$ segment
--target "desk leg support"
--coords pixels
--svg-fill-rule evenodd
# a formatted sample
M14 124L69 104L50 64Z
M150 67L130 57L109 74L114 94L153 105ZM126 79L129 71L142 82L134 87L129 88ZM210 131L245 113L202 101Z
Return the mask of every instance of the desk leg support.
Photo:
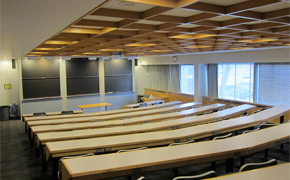
M29 141L31 138L31 129L29 127L27 130L28 136Z
M214 160L211 164L211 167L213 171L216 171L216 162Z
M179 175L178 170L177 168L173 168L172 170L174 174L174 177L177 177Z
M58 162L60 158L52 158L52 172L53 180L58 180L58 174L57 176L58 168Z
M280 123L281 125L284 121L284 115L282 116L280 116Z
M284 144L281 144L280 146L280 150L283 150L284 148Z
M240 167L244 165L245 160L245 156L241 156L240 159Z
M40 149L39 151L40 146L39 149L36 145L35 148L35 156L37 159L40 155Z
M105 106L105 111L107 111L107 106Z
M35 144L34 139L34 135L33 135L30 140L30 146L33 147L34 147L34 142Z
M226 160L226 173L233 172L234 168L234 158L230 158Z
M42 146L41 144L40 148L42 156L42 167L43 171L47 171L47 164L46 159L45 146Z
M27 132L27 122L25 120L24 124L25 122L25 132Z

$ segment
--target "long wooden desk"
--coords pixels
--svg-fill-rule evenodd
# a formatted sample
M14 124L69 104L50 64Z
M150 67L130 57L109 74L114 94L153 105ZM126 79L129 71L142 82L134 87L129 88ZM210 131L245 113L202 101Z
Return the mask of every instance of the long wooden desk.
M85 117L79 118L63 119L59 119L32 121L28 121L27 123L29 127L39 125L51 125L55 124L72 123L79 122L77 123L105 120L116 120L124 118L129 118L127 119L134 117L145 116L157 114L174 111L182 110L191 108L195 106L201 105L201 103L195 102L190 102L192 103L187 103L170 107L149 110L145 111L141 111L126 113L117 114L102 116Z
M45 120L56 119L75 118L83 117L96 116L100 116L116 114L134 112L139 111L143 111L148 110L161 108L168 107L180 104L183 102L179 101L173 101L171 102L165 103L157 105L152 106L140 107L141 108L123 109L111 110L107 111L97 112L81 114L74 114L64 115L58 116L60 115L48 116L43 116L29 117L25 118L25 121L34 121Z
M92 104L78 105L76 106L79 107L82 111L84 108L88 108L101 107L105 106L105 111L107 111L107 106L108 106L112 105L109 103L103 102L105 103L98 103Z
M290 134L289 130L290 126L290 123L286 123L277 126L250 133L245 134L221 140L213 141L208 141L168 147L154 148L146 150L135 151L123 153L116 153L79 158L69 159L62 159L62 179L65 180L98 179L116 177L149 171L153 171L172 168L217 160L227 159L227 172L233 171L234 159L236 157L242 156L268 148L289 140ZM52 165L55 166L55 161Z
M61 115L61 111L56 111L58 112L48 112L47 111L46 116L56 116L57 114L57 116ZM29 113L31 114L24 114L22 115L22 119L24 122L26 118L33 117L33 113ZM83 111L81 110L73 110L74 114L83 114Z
M73 155L85 153L96 153L97 148L99 152L117 151L120 148L127 149L137 147L163 145L169 144L177 141L182 142L187 141L191 139L198 139L215 135L222 134L222 133L235 131L239 129L252 126L283 115L290 110L289 106L280 105L271 109L249 116L228 120L202 125L184 128L185 129L176 129L176 128L172 131L149 132L156 129L157 124L171 124L166 126L168 129L172 129L172 122L177 121L185 123L192 122L195 117L190 117L177 120L159 123L143 125L144 126L152 126L144 129L143 130L151 133L132 134L119 136L106 137L87 139L66 141L56 142L50 142L46 143L46 154L47 160L51 157L59 157ZM120 128L107 129L112 133L116 133L116 131L120 131ZM101 130L99 134L103 133ZM209 116L208 114L203 116ZM136 126L132 126L133 129ZM123 127L124 130L127 127ZM54 134L49 134L52 136Z
M290 170L289 172L290 167L290 163L285 163L283 164L277 165L259 169L231 174L214 178L204 179L207 180L252 180L275 180L273 179L282 180L289 180L290 178Z
M142 147L158 146L167 145L174 142L182 142L187 141L193 139L198 139L206 137L214 136L218 135L222 133L230 132L249 127L251 127L262 122L268 121L284 115L285 113L290 111L290 106L280 106L273 109L256 114L249 117L245 117L233 119L228 121L224 121L177 130L173 131L166 131L150 133L135 134L118 136L110 137L104 137L100 138L66 141L63 142L47 143L46 154L46 160L49 160L52 156L53 160L65 156L76 155L90 153L98 153L116 151L122 149L126 149ZM43 165L46 165L44 154L43 155Z
M147 125L143 124L140 126L128 126L140 123L140 121L134 122L136 120L142 118L136 118L131 120L123 120L129 122L126 126L111 128L102 128L103 127L112 126L115 122L123 126L122 121L111 121L96 123L95 128L101 128L103 129L89 129L74 131L58 132L38 133L41 131L36 131L37 135L37 144L38 148L41 142L42 145L48 142L59 141L70 140L80 138L91 138L95 137L108 136L125 134L129 134L136 133L144 131L150 131L162 129L170 129L175 126L180 126L180 128L189 125L184 121L169 121L160 123L148 124ZM225 106L224 104L212 104L214 105L200 107L200 108L186 110L181 112L171 113L163 116L175 114L181 115L177 117L184 117L187 115L192 115L197 114L211 110L221 108ZM145 118L145 122L151 121L158 122L163 120L165 118L161 115L155 115L159 117L152 116L152 119ZM206 120L206 116L203 116L202 120ZM39 128L39 126L34 126L35 129ZM225 111L224 115L227 114ZM193 118L188 119L192 120Z
M140 103L125 105L124 107L125 109L132 108L138 108L140 105L141 104L145 103L147 105L145 106L149 106L153 105L157 103L162 103L160 104L164 103L164 100L155 100L157 101L152 101Z
M193 115L206 112L212 110L221 108L225 106L224 104L214 104L212 105L206 106L198 108L186 110L179 112L164 114L160 115L148 116L119 121L114 121L94 122L90 123L70 124L63 125L43 126L35 126L31 127L32 136L36 134L40 133L38 137L45 142L49 138L55 137L62 134L66 134L73 133L69 135L67 135L76 138L72 134L79 133L81 134L84 133L94 137L93 133L100 132L99 129L94 129L97 128L114 127L114 129L120 126L126 126L127 132L124 128L116 131L120 133L124 133L132 132L132 128L128 126L142 124L139 128L139 132L144 130L141 128L146 128L146 126L143 126L143 122L145 124L151 122L159 122L165 120L183 118L187 116ZM210 115L211 120L218 118L222 118L231 114L240 113L245 111L247 107L240 107L232 110L228 110L222 113L217 114L213 119ZM42 133L46 132L67 131L70 130L80 130L78 131L51 133ZM170 125L173 126L173 124L178 125L179 121L169 122L174 123ZM201 116L204 118L196 118L204 120L208 116ZM154 125L149 125L154 127L158 128L158 124ZM105 128L109 131L111 129ZM81 131L80 129L86 129ZM90 130L86 130L89 128Z

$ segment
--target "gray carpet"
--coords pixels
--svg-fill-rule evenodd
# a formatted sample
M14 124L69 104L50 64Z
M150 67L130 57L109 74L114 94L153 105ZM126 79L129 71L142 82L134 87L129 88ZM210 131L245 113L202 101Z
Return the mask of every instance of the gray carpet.
M47 180L52 179L51 170L51 165L48 166L48 171L42 171L41 158L35 158L35 152L33 148L31 148L28 140L27 135L24 131L24 123L19 120L11 120L7 121L0 121L1 131L1 158L0 156L1 164L1 180ZM132 175L132 180L136 180L139 176L145 176L147 180L170 180L175 176L171 170L165 170L163 171L159 171L146 173L142 174ZM194 165L186 167L178 168L180 175L187 174L189 173L193 175L202 173L211 170L211 163L205 163L203 164ZM278 147L274 147L269 150L269 157L277 159L282 161L289 162L289 144L285 143L283 151L279 150L278 151ZM254 162L263 162L260 158L263 154L263 152L258 152L245 159L245 163ZM216 171L218 175L225 175L225 161L218 161L216 166L217 170ZM238 168L239 162L239 159L236 159L235 163ZM126 179L124 178L114 178L117 179ZM234 171L238 171L237 167Z

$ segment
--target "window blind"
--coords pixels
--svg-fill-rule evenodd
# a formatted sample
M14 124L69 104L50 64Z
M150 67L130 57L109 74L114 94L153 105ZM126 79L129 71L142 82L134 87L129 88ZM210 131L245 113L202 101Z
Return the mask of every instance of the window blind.
M257 63L256 66L256 83L257 81L256 90L256 102L260 104L264 104L271 105L275 106L281 104L290 105L290 63L288 62L284 62L282 63Z

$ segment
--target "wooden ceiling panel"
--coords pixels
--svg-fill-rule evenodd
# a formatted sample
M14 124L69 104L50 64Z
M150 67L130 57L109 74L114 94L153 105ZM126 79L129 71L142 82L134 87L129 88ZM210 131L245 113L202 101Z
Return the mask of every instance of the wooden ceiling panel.
M75 55L84 56L88 55L103 56L108 56L110 51L99 51L102 49L119 49L127 55L140 55L145 56L175 54L181 54L202 52L236 50L240 49L255 48L284 47L289 44L290 24L289 2L282 2L279 0L225 0L221 1L211 0L109 0L103 4L81 17L58 33L27 53L27 54L40 53L39 55L54 56L71 56Z

